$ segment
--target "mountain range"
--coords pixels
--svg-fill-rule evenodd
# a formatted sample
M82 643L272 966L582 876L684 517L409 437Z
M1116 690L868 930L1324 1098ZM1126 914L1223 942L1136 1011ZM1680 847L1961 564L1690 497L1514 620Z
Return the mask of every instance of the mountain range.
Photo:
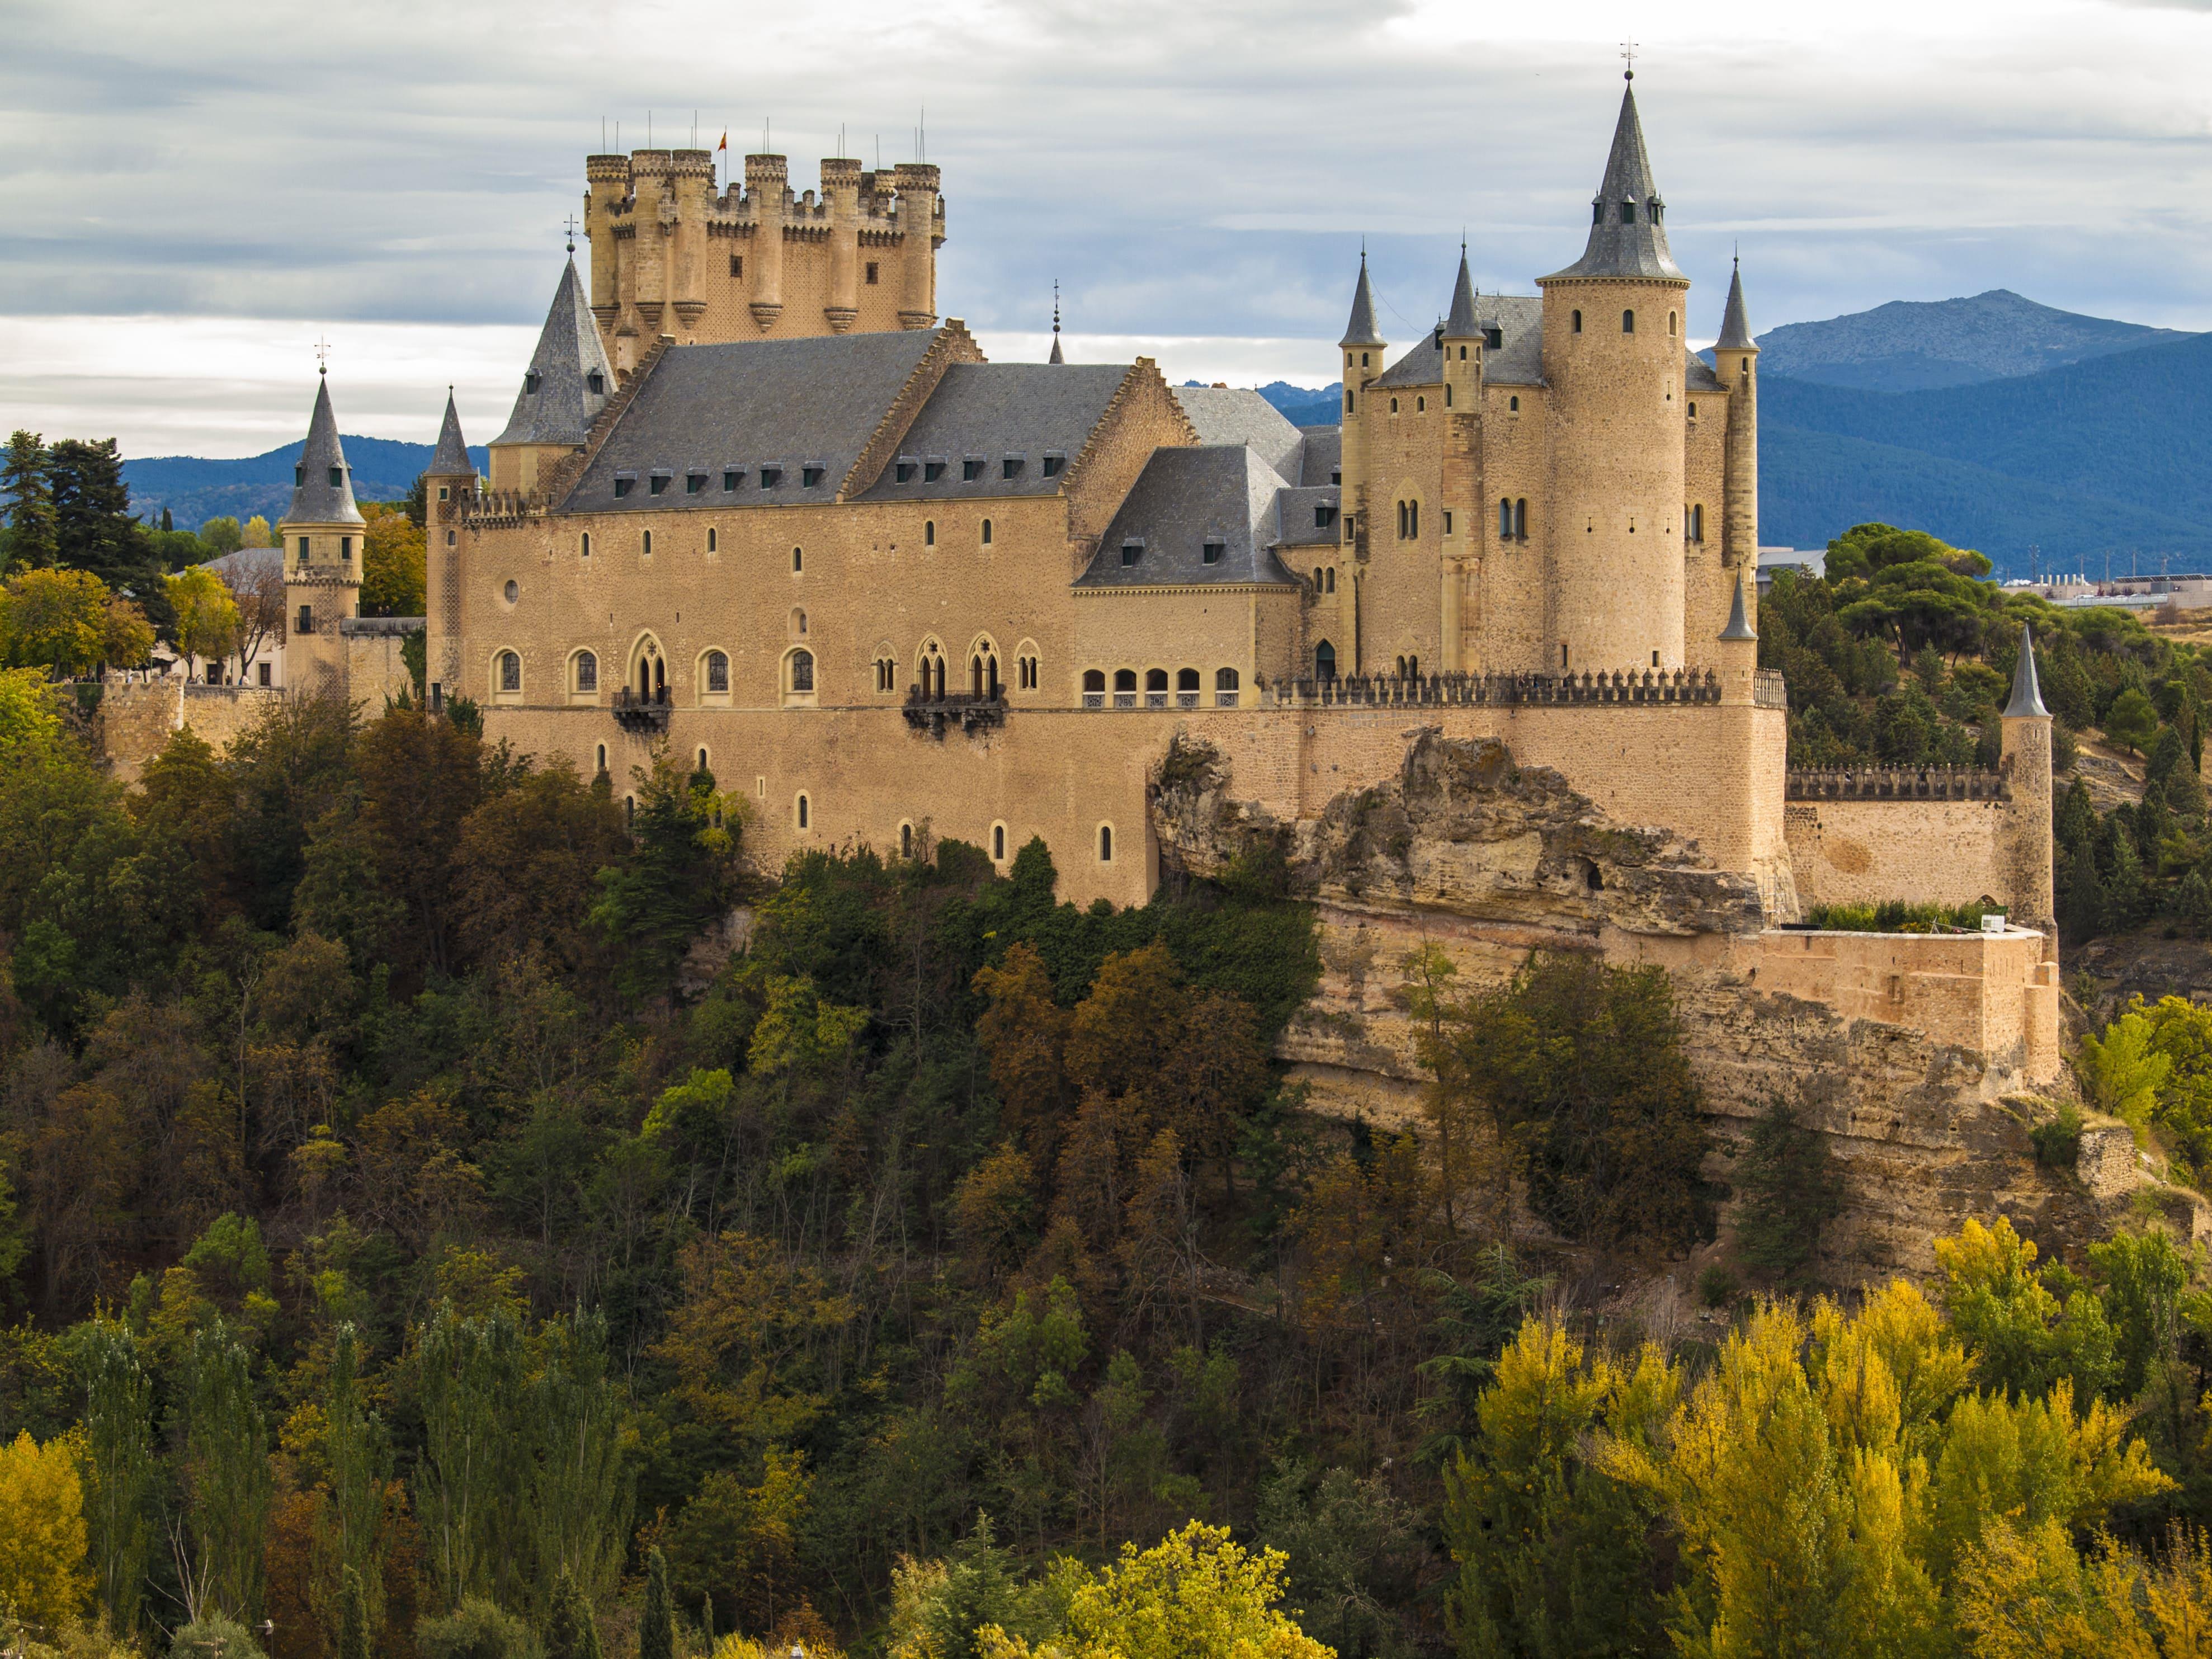
M1965 299L1886 304L1850 316L1779 326L1760 338L1761 540L1771 545L1821 546L1854 523L1879 520L1925 531L1990 556L2002 575L2056 568L2086 571L2212 568L2212 525L2201 512L2201 481L2212 476L2212 337L2059 311L2001 289ZM241 461L173 457L126 461L135 507L151 520L167 505L181 527L221 514L278 518L289 504L297 442ZM362 499L398 499L428 461L431 447L349 434L343 440ZM1274 382L1256 389L1296 425L1328 425L1337 421L1341 389Z
M157 522L165 507L179 529L195 529L210 517L232 516L243 522L258 513L274 525L290 507L295 468L304 447L304 440L247 459L211 459L183 456L125 459L123 471L135 511L149 522ZM434 446L343 434L342 442L358 500L386 501L404 498L434 453ZM469 451L480 470L488 465L486 449L477 446Z

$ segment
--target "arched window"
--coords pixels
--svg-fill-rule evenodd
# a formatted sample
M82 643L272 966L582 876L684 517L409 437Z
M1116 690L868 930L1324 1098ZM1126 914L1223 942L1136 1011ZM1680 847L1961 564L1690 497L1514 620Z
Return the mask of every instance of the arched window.
M796 827L802 831L811 828L811 804L807 795L802 792L795 798L795 818Z
M1695 400L1690 400L1687 406L1687 414L1690 418L1694 419L1698 416L1698 407Z
M1416 500L1407 503L1408 525L1407 539L1419 539L1419 510L1420 503Z
M1313 583L1316 592L1319 592L1322 589L1322 569L1317 567L1313 569L1312 575Z
M1404 678L1407 674L1407 659L1401 654L1395 660L1395 675L1400 678Z
M581 557L587 559L591 556L591 537L589 532L583 532L581 536Z
M1111 825L1100 825L1098 832L1098 859L1101 863L1110 863L1113 860L1113 830Z
M1405 659L1404 678L1418 680L1420 677L1420 665L1417 655L1410 655Z
M716 529L709 527L707 532L707 542L706 551L710 554L717 553L718 550L718 540Z
M1528 504L1525 498L1516 498L1514 507L1514 536L1516 540L1526 540L1528 534Z
M642 532L642 553L644 556L650 557L653 552L653 535L651 530L647 530Z
M1395 504L1397 521L1397 535L1400 539L1405 539L1407 535L1407 503L1401 499Z
M1626 334L1632 334L1635 331L1635 312L1632 309L1625 309L1622 314L1622 331Z
M574 690L580 693L595 693L598 688L598 663L594 653L587 650L578 652L574 659Z
M1334 567L1326 568L1322 574L1324 579L1323 585L1325 592L1333 594L1337 589L1336 573Z
M1417 396L1416 404L1416 413L1425 413L1425 396Z
M1668 313L1668 331L1670 337L1677 335L1678 315L1674 311L1670 310Z
M1197 708L1201 685L1200 672L1194 667L1183 667L1177 672L1176 683L1176 703L1179 708Z
M1087 708L1100 708L1105 706L1106 679L1103 671L1092 669L1085 671L1082 678L1082 696L1083 706Z
M795 573L803 571L803 552L801 548L795 546L792 551L792 569Z
M1499 504L1498 534L1502 539L1510 539L1513 533L1513 507L1511 498L1501 498Z
M925 521L924 531L924 546L934 546L936 542L935 527L933 520Z
M936 641L926 640L921 648L919 667L919 690L924 698L943 698L945 689L945 672L943 652Z
M1315 679L1324 682L1336 678L1336 654L1334 646L1325 639L1316 647L1314 655Z
M993 545L994 534L992 520L987 518L981 522L981 544L987 546Z
M992 830L992 857L994 862L1003 862L1006 855L1006 830L1004 823L994 823Z
M902 822L899 828L901 857L910 860L914 854L914 825L909 822Z
M522 663L519 653L510 650L501 652L499 659L499 689L503 693L519 693L521 690Z
M793 637L805 636L808 632L808 619L804 609L794 607L790 614L789 622L790 631Z
M788 660L789 690L794 693L811 693L815 690L814 658L811 653L803 648L791 652Z
M699 774L709 773L709 754L707 748L702 747L696 750L696 772Z
M602 774L607 772L607 751L605 744L597 744L596 756L596 772Z
M705 685L707 691L712 694L726 694L730 690L729 660L725 652L717 649L708 652L705 659Z
M1148 708L1164 708L1167 706L1169 685L1167 670L1154 667L1146 672L1146 703Z
M1571 331L1578 334L1583 331L1583 316L1579 308L1572 311L1571 318Z
M1509 412L1518 412L1520 405L1517 395L1513 395L1509 398Z
M1400 411L1399 399L1394 397L1389 400L1389 411L1392 416L1396 416Z
M1114 706L1117 708L1133 708L1136 706L1137 684L1135 671L1128 669L1119 669L1114 674Z
M875 690L879 695L896 691L896 669L895 660L887 655L879 654L873 662Z
M1218 707L1232 708L1238 705L1241 682L1238 671L1231 666L1218 670L1215 678L1216 702Z

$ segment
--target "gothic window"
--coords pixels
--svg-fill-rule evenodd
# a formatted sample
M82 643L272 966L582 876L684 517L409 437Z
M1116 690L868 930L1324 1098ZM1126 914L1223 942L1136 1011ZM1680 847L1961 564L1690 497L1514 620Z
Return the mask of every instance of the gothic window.
M1334 567L1327 567L1322 573L1324 592L1332 594L1337 591L1337 573Z
M706 675L706 689L710 694L726 694L730 690L729 659L720 649L708 652L705 661Z
M574 660L574 690L580 693L595 693L598 687L598 665L595 654L588 651L578 652Z
M810 652L802 649L793 652L789 658L789 690L794 693L811 693L815 690L814 670L814 659Z
M1583 331L1583 315L1579 309L1571 311L1571 331L1578 334Z
M602 744L596 746L596 771L604 774L607 769L607 753L605 745Z
M1635 331L1635 312L1632 309L1625 309L1622 314L1622 331L1626 334L1632 334Z
M900 857L911 860L914 855L914 825L909 822L902 822L900 826Z
M993 524L991 520L987 518L981 520L980 536L981 544L987 546L993 545Z
M1006 830L1004 823L995 823L992 830L992 857L994 862L1004 862L1006 856Z
M1114 834L1111 825L1100 825L1098 834L1098 857L1101 863L1108 863L1113 860L1113 849Z
M1325 639L1316 647L1314 655L1315 678L1321 681L1333 681L1336 677L1336 654L1334 646Z
M517 693L521 690L522 660L517 653L511 651L501 652L499 661L500 689L502 693Z

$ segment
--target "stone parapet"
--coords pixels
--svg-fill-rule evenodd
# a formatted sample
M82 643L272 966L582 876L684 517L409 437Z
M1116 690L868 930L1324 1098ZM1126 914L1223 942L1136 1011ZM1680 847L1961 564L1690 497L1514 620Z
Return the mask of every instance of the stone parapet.
M1922 801L1933 800L2009 800L2012 793L2006 779L1996 771L1960 767L1925 767L1922 768L1850 768L1791 769L1786 776L1786 795L1790 800Z
M1719 683L1712 671L1643 671L1559 676L1493 673L1479 675L1457 673L1415 678L1358 676L1327 680L1281 680L1263 691L1263 701L1270 706L1308 708L1396 707L1713 704L1722 702Z

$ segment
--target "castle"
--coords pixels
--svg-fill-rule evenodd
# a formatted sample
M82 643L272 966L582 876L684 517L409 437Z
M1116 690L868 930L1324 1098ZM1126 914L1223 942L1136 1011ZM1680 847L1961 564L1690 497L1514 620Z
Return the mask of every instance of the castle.
M1312 851L1369 804L1412 789L1416 750L1506 756L1441 772L1487 816L1407 812L1384 880L1314 878L1337 926L1431 929L1505 957L1548 942L1600 947L1978 1056L1984 1095L2049 1078L2058 1066L2049 722L2025 648L1994 773L1790 774L1785 687L1757 665L1757 357L1738 271L1710 368L1688 345L1686 297L1632 89L1624 94L1579 257L1518 295L1477 294L1463 252L1439 324L1395 351L1379 329L1363 255L1342 341L1340 424L1298 429L1252 392L1171 386L1149 362L988 363L959 319L937 317L934 258L947 227L937 169L823 161L819 187L794 198L781 156L748 156L743 185L716 194L707 151L646 150L587 161L588 280L568 262L484 478L477 476L450 398L428 486L428 695L480 704L487 734L608 777L619 797L659 745L750 801L749 843L766 870L797 849L866 844L895 857L957 836L1005 866L1033 836L1049 845L1066 899L1141 903L1170 866L1202 870L1222 824ZM319 623L356 610L359 520L324 389L283 536L299 653L329 649ZM1797 921L1812 902L1888 899L1999 902L2010 923L1970 938L1807 932ZM1553 780L1571 808L1509 837L1533 776Z

